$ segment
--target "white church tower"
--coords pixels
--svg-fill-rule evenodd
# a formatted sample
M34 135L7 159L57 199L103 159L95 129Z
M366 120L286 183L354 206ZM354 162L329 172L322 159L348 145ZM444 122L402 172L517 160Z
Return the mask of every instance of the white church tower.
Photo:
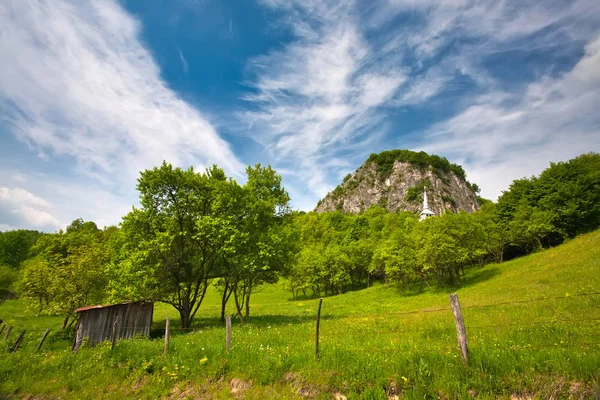
M419 219L419 221L422 221L427 218L435 215L428 207L428 199L426 190L425 186L424 191L423 209L420 214Z

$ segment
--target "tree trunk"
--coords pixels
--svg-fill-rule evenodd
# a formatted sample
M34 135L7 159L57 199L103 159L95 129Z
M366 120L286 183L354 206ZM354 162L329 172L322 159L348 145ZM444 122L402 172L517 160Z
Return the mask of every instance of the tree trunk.
M181 328L185 329L189 328L190 321L189 316L190 318L190 310L186 309L182 309L180 310L179 310L181 322Z
M236 283L233 289L233 294L236 308L237 312L236 316L239 317L241 322L242 322L243 324L244 320L242 311L244 303L240 303L240 298L241 297L243 302L245 294L243 292L241 296L240 295L238 292L238 284Z
M245 318L243 318L247 321L249 317L250 313L250 304L251 288L252 290L251 286L247 289L246 293L245 302Z
M221 312L221 317L220 315L221 322L225 322L225 318L226 306L229 299L233 290L230 286L228 279L225 279L225 285L222 297Z

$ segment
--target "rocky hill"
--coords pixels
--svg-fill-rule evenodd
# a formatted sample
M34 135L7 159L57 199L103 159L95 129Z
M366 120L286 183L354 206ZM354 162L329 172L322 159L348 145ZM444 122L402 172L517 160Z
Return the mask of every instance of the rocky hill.
M429 208L438 215L446 210L472 212L478 210L477 196L478 186L467 182L465 171L461 166L451 163L445 158L423 152L414 152L407 150L392 150L372 155L353 173L346 176L341 184L323 198L316 207L317 212L340 210L346 212L358 213L367 209L373 204L377 204L391 211L406 210L418 213L422 210L423 198L423 188L427 187Z

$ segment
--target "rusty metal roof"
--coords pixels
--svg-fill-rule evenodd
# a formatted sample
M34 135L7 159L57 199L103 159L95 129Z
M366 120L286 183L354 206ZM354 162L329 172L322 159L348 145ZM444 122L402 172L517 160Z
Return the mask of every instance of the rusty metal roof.
M94 309L99 309L111 307L115 306L132 304L137 303L144 303L148 301L144 300L140 300L138 301L131 301L113 304L101 305L86 306L78 308L73 312L77 313Z

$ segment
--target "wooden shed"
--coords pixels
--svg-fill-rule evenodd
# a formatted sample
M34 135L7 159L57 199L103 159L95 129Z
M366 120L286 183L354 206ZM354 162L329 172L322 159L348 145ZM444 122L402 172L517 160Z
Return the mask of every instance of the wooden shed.
M76 330L73 346L73 352L77 350L85 338L88 338L88 343L92 345L108 340L112 340L113 330L114 327L115 340L130 338L138 334L149 335L152 322L154 303L146 301L136 301L110 305L100 305L83 307L74 311L79 315L79 319Z

